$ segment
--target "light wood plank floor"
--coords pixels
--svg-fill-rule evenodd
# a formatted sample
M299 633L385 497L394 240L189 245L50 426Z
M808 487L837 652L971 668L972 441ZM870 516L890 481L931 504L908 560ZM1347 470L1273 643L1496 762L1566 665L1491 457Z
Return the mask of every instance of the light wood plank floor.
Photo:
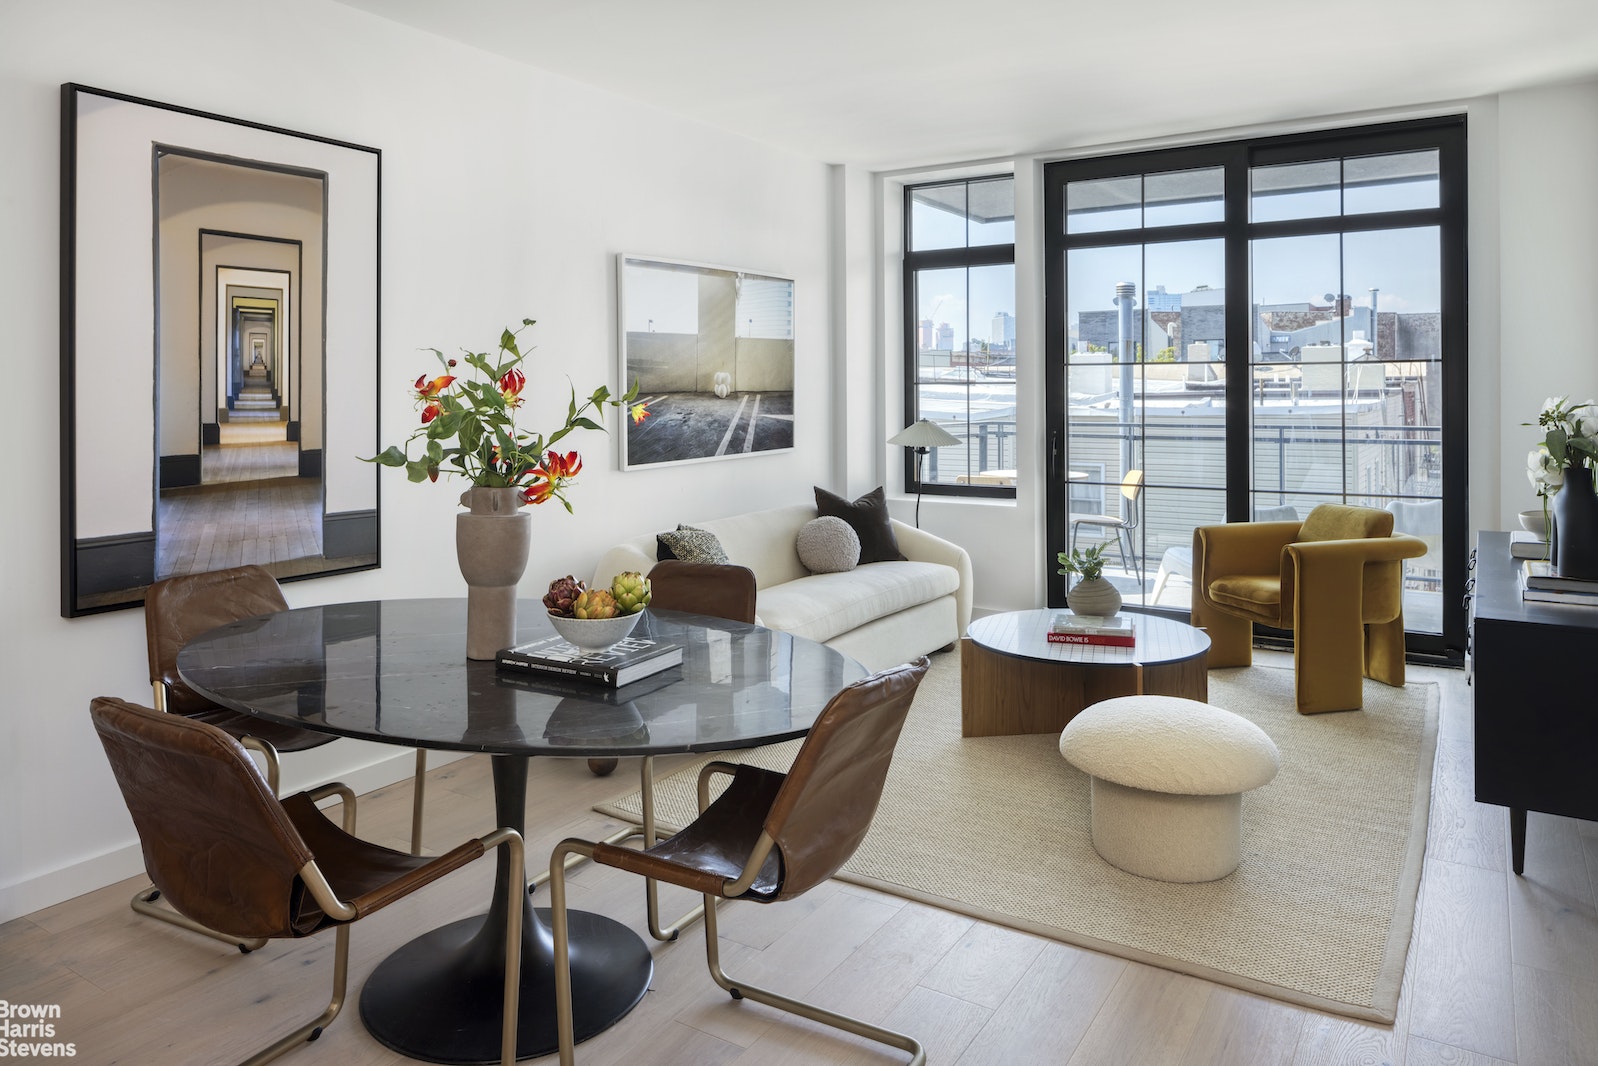
M1508 872L1506 812L1471 801L1470 693L1460 671L1414 670L1410 679L1441 681L1444 697L1427 860L1398 1019L1393 1027L1362 1024L1005 929L836 881L791 902L770 907L738 903L724 908L722 956L729 972L918 1034L937 1064L1308 1066L1387 1063L1393 1066L1598 1064L1598 825L1531 814L1526 876ZM0 926L0 999L61 1005L57 1039L75 1042L78 1062L164 1064L234 1061L326 1003L332 937L271 946L250 956L131 914L125 903L139 883L129 880ZM675 944L653 946L657 972L650 994L621 1024L580 1047L580 1061L594 1065L900 1063L898 1054L726 995L706 975L698 926ZM483 908L491 887L488 862L357 925L353 932L352 1003L322 1038L284 1061L299 1063L392 1064L408 1062L376 1044L363 1030L353 1000L374 963L422 929ZM588 808L635 784L629 760L612 778L593 779L581 759L536 761L529 787L529 856L538 862L563 835L602 835L612 824ZM472 757L430 774L427 841L438 850L485 829L492 801L486 757ZM615 916L644 934L639 881L614 871L586 869L572 880L573 905ZM361 805L363 832L400 848L408 835L409 784L373 792Z

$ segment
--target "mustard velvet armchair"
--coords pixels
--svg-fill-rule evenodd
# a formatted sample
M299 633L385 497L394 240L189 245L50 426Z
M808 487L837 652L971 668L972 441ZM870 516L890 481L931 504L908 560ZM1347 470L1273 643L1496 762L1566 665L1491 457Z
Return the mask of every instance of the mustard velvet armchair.
M1253 623L1294 630L1295 693L1298 712L1306 714L1361 708L1363 676L1394 686L1404 685L1405 647L1402 608L1403 560L1423 556L1428 548L1420 538L1393 533L1393 514L1381 509L1325 504L1316 507L1304 521L1236 523L1195 528L1193 545L1195 597L1192 606L1192 625L1206 630L1211 640L1208 667L1247 666L1252 658Z

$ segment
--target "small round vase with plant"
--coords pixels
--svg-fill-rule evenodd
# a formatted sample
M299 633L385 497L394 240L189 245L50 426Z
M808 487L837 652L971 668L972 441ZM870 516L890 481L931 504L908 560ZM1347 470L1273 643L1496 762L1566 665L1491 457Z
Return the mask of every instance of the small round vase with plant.
M1057 558L1060 568L1057 572L1061 576L1078 575L1079 579L1067 592L1067 607L1076 614L1109 617L1117 614L1122 604L1121 594L1111 582L1102 576L1105 545L1099 544L1085 549L1074 549L1069 552L1058 552Z
M1565 577L1598 580L1598 497L1595 493L1594 469L1598 464L1598 405L1593 402L1571 403L1568 397L1551 397L1546 399L1535 424L1544 431L1543 440L1529 453L1527 475L1543 501L1551 542L1551 556L1556 573Z

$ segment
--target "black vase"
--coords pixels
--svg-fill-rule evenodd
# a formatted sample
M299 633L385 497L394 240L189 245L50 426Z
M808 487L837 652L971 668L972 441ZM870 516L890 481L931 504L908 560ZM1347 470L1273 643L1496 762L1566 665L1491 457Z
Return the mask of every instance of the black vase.
M1566 468L1563 486L1553 497L1551 510L1554 528L1553 558L1555 570L1564 577L1598 580L1598 496L1594 492L1592 468L1574 465Z

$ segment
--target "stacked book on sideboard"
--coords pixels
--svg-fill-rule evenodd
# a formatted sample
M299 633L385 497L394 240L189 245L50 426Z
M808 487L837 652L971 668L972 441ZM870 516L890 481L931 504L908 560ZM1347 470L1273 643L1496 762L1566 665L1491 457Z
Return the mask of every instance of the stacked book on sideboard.
M644 638L628 637L600 651L585 651L555 635L501 650L496 657L497 668L504 671L522 671L534 675L575 680L612 687L619 687L654 675L682 663L684 651L680 645Z
M1598 580L1559 576L1547 560L1528 559L1523 562L1521 574L1522 599L1531 602L1593 607L1598 605Z
M1510 532L1510 550L1512 558L1546 560L1550 558L1548 539L1522 529Z
M1080 615L1068 611L1055 614L1047 640L1051 643L1122 647L1134 647L1136 640L1136 628L1129 616L1121 614L1107 617L1102 616Z

